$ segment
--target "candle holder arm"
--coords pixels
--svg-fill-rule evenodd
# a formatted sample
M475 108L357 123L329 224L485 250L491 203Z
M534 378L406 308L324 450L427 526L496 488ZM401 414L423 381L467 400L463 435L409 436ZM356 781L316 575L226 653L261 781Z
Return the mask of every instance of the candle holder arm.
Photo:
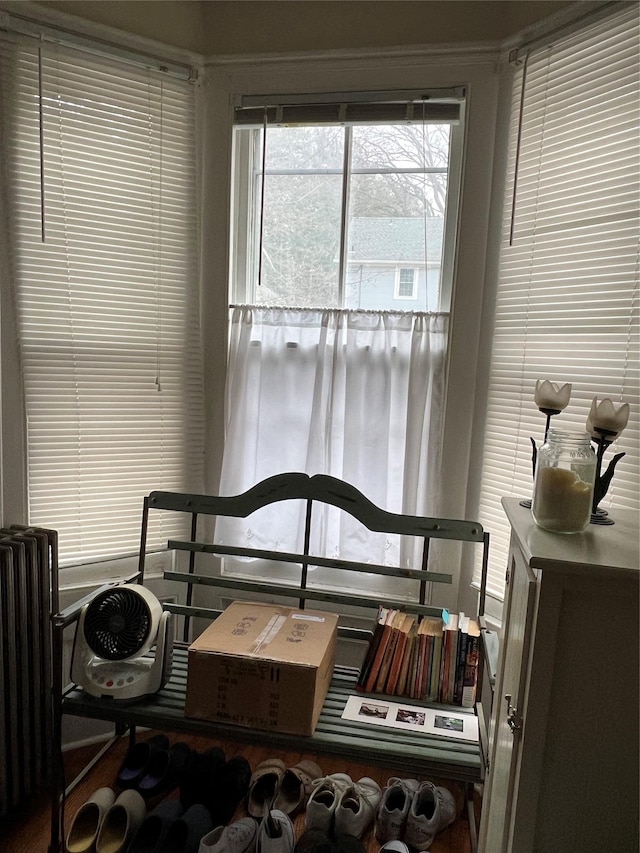
M617 464L622 457L626 455L623 451L615 455L610 461L605 473L600 476L598 464L594 486L594 495L592 508L592 512L595 513L600 502L605 496L607 492L613 476Z

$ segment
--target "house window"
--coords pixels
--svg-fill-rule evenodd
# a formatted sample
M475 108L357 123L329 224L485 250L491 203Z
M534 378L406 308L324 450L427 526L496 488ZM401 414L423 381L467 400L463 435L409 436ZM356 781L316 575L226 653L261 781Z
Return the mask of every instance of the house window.
M593 396L631 403L630 422L605 458L604 470L615 452L624 453L602 506L615 519L615 508L640 509L640 433L638 365L638 246L639 162L638 129L640 110L637 96L639 37L637 10L630 8L534 51L516 69L512 97L509 156L495 316L481 488L480 520L492 536L492 557L487 588L498 598L503 596L510 532L500 499L506 495L530 498L533 485L531 439L541 445L546 421L533 402L536 379L573 383L570 404L552 423L559 430L584 432Z
M379 310L393 309L398 298L411 302L403 310L447 310L453 252L454 228L444 226L455 221L463 104L461 91L431 94L428 101L390 102L391 93L381 93L379 102L332 104L287 104L276 107L254 107L254 99L236 110L234 149L235 195L232 301L273 306L305 306ZM398 268L404 269L402 285L398 280Z
M456 190L460 169L462 92L447 91L406 99L410 93L382 93L378 101L362 102L354 93L347 102L253 106L251 98L236 111L235 148L234 262L232 286L232 310L227 382L226 436L221 477L221 492L236 495L265 478L286 470L321 473L344 479L388 511L433 515L439 492L439 467L449 315L446 310L453 245ZM355 533L325 520L319 552L394 565L414 565L415 554L407 543L369 531ZM294 550L290 540L301 530L297 517L279 515L271 521L224 522L215 528L220 542L249 539L270 550ZM313 569L314 581L334 585L337 580ZM403 297L398 305L401 269Z
M394 295L396 299L410 299L412 300L416 298L416 285L417 283L416 270L412 268L400 268L397 275L395 291Z
M195 96L189 80L86 51L4 34L0 43L2 198L12 212L1 220L3 243L12 247L0 276L5 306L15 307L15 327L19 345L20 398L24 403L29 523L58 530L62 566L87 564L137 553L142 498L153 489L197 491L201 482L203 421L199 348L197 254L195 205ZM155 528L150 546L165 547L168 530ZM15 405L15 419L23 407Z

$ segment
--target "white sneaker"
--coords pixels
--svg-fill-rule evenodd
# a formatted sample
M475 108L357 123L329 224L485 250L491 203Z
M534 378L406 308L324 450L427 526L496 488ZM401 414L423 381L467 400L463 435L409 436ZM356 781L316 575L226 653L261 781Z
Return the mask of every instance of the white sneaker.
M418 851L424 851L428 850L435 836L453 822L456 817L456 807L455 800L450 791L443 787L436 787L432 782L423 782L414 796L408 813L405 836L404 840L408 846Z
M419 782L415 779L401 779L397 777L392 777L388 781L383 793L379 808L376 815L375 828L375 837L381 844L403 838L408 814L413 798L419 787Z
M380 802L382 794L380 787L374 780L368 777L363 777L358 782L351 785L344 790L335 810L335 834L346 834L361 838L365 831L374 820L377 808Z
M254 853L258 834L258 823L252 817L244 817L226 826L217 827L201 838L198 853Z
M336 808L344 791L353 784L351 777L343 773L337 773L323 777L314 779L312 783L312 792L307 803L305 824L307 829L319 829L328 834L332 833Z
M410 853L409 848L406 843L398 839L395 839L388 841L380 847L379 853Z
M271 809L262 821L258 833L256 848L256 853L293 853L295 842L295 834L293 824L289 817L279 810Z

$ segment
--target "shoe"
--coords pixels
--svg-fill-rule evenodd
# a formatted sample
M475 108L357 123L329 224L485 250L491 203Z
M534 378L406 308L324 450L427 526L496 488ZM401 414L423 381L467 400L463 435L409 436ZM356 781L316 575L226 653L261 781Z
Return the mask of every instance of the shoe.
M106 813L115 801L115 793L110 787L103 787L95 791L92 795L78 810L72 820L66 840L66 853L88 853L95 849L95 844L100 827Z
M238 820L228 826L218 826L201 839L198 853L254 853L256 846L259 825L257 821L249 816Z
M204 801L211 811L213 826L224 826L232 820L238 805L248 794L252 774L249 762L243 756L235 756L223 765L216 776L214 776L209 788L209 798Z
M456 815L456 807L455 800L450 791L443 787L436 787L432 782L423 782L414 796L408 814L404 841L408 846L418 851L424 851L428 850L433 840L438 833L454 822Z
M320 829L314 828L305 830L295 844L294 853L335 853L334 845L331 839L327 833Z
M116 783L119 788L124 789L135 787L142 776L151 757L155 752L169 749L169 740L165 734L157 734L145 741L139 741L129 748L117 773Z
M183 815L183 808L179 800L166 800L161 803L145 818L135 834L126 853L154 853L162 842L171 824Z
M312 780L312 792L307 803L305 823L307 829L319 829L328 834L333 833L335 811L343 792L353 784L351 777L343 773L337 773Z
M280 783L286 769L285 763L278 759L272 758L260 763L251 776L249 790L247 795L246 808L249 815L258 819L270 811Z
M159 749L153 752L146 766L143 774L136 784L136 789L147 800L167 793L178 785L188 770L192 756L192 749L185 743L179 742L172 745L166 750Z
M413 797L419 787L419 782L414 779L402 779L393 776L388 781L383 793L381 801L376 815L375 826L375 839L382 844L395 839L402 839L405 829L408 814Z
M185 810L196 803L208 805L210 801L209 793L212 786L226 764L225 755L222 749L214 747L203 753L193 752L187 773L183 775L180 785L180 800Z
M124 853L146 816L146 805L140 793L132 789L126 789L118 797L106 813L99 830L95 847L96 853Z
M312 789L313 780L322 776L322 771L316 762L309 760L302 760L292 767L285 770L280 782L273 805L274 809L280 810L292 817L304 808Z
M259 828L256 846L256 853L293 853L295 842L295 834L293 825L289 817L281 811L272 809L265 815Z
M380 847L379 853L395 853L410 853L408 845L404 842L398 839L393 839L386 842Z
M335 835L334 848L334 853L365 853L366 849L362 841L358 838L352 835L343 833Z
M198 853L200 842L202 838L212 831L211 815L209 811L204 805L197 803L190 807L176 820L170 825L155 853Z
M354 836L359 839L373 822L382 794L380 786L372 779L368 777L364 777L344 790L335 810L334 821L334 831L336 835L343 834Z

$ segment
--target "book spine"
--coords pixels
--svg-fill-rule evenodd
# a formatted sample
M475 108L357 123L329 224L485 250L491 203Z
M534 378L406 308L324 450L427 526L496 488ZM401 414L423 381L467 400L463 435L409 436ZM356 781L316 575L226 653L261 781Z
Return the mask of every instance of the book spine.
M460 705L462 700L462 690L466 666L468 637L468 632L458 629L458 646L456 660L456 666L453 696L453 700L454 704Z
M429 701L437 701L440 681L440 671L442 654L443 636L441 634L434 636L433 651L433 656L431 666L431 680L428 697Z
M356 685L356 692L363 692L369 674L384 630L384 624L380 622L384 617L383 608L379 606L378 615L374 631L367 650L359 675Z
M376 679L374 691L378 693L384 693L385 691L391 664L395 651L399 633L397 629L391 628L388 643L383 655L377 680Z
M398 695L404 695L406 691L409 667L413 651L413 645L415 637L415 626L413 626L407 636L406 641L396 693Z
M378 678L384 654L388 645L391 629L389 622L395 611L387 612L386 620L383 629L380 642L376 650L376 652L369 674L365 683L364 692L373 692Z
M385 690L388 694L395 695L400 674L406 641L406 635L403 630L398 633L397 640L390 665L388 678Z
M479 636L469 636L467 648L465 671L462 689L461 702L461 706L467 708L472 708L476 700L476 694L478 670L480 638Z

